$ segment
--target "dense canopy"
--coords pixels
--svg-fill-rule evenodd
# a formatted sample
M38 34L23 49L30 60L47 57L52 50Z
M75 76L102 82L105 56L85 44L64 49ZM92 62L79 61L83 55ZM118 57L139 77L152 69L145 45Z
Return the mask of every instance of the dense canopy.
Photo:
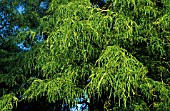
M11 50L4 48L0 48L0 96L0 108L2 111L17 110L36 110L61 110L65 103L70 107L77 103L76 98L83 97L87 95L90 100L89 104L89 110L123 110L127 111L132 110L136 111L145 110L168 111L170 108L170 0L107 0L107 2L96 0L50 0L48 9L44 13L36 10L40 8L33 9L37 6L33 6L33 1L29 3L32 4L28 9L32 9L29 13L18 15L23 17L20 27L23 28L28 26L30 30L21 31L16 34L9 36L15 39L10 39L10 45L25 40L25 46L30 46L32 50L26 51ZM37 42L37 36L42 36L44 41ZM8 42L1 42L4 46L9 47ZM38 5L42 0L36 0ZM19 3L27 2L23 0ZM0 0L1 4L5 1ZM30 19L27 17L36 17ZM18 23L15 19L13 22ZM25 6L29 6L28 2ZM14 18L18 16L17 13Z

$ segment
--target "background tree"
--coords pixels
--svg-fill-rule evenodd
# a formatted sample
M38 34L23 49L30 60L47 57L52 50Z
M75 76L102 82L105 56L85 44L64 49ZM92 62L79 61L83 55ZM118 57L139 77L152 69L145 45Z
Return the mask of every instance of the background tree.
M21 104L30 104L26 105L31 109L34 104L38 105L37 110L42 110L46 109L55 110L54 105L57 111L62 108L62 104L66 103L71 106L76 103L75 98L82 97L87 93L90 99L90 110L136 110L164 110L166 111L170 109L170 88L169 84L170 72L170 43L169 45L170 35L169 31L170 29L170 4L169 0L162 0L158 1L152 0L107 0L107 3L101 8L93 7L89 0L64 0L60 1L52 0L49 5L47 14L41 17L35 33L42 32L48 35L47 39L40 43L35 44L29 52L19 53L15 57L11 56L0 56L10 64L4 64L2 74L1 72L0 82L3 86L1 89L0 109L5 110L20 109Z
M16 44L23 42L27 44L29 38L30 39L34 35L31 33L32 36L30 36L30 32L36 32L36 29L39 25L39 21L40 17L44 16L47 9L48 5L50 1L48 0L36 0L38 1L32 0L28 1L22 0L1 0L0 3L0 22L1 20L0 29L0 43L1 49L7 50L15 52L18 50L18 47L16 47ZM23 34L18 34L21 33ZM34 39L36 39L35 37Z

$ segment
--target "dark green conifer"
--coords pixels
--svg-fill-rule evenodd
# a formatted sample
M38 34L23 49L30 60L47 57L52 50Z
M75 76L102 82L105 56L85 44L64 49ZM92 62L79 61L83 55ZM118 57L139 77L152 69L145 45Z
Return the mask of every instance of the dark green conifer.
M69 107L76 104L75 98L81 97L84 93L88 93L90 101L90 110L123 110L127 111L132 110L136 111L141 110L145 110L168 111L170 108L170 9L170 0L108 0L105 6L101 9L92 6L89 0L51 0L48 10L44 16L37 19L39 22L36 27L36 30L31 28L32 34L40 32L49 34L44 42L33 45L30 51L21 53L15 53L1 49L0 52L1 65L0 78L0 97L0 108L2 111L17 110L21 108L21 104L28 103L30 108L35 104L42 106L40 110L49 109L54 111L53 107L56 106L57 110L60 110L63 104L67 103Z

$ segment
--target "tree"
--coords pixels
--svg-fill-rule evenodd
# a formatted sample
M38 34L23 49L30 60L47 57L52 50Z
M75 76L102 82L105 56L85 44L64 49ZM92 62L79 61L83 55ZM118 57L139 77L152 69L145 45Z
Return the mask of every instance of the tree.
M1 73L0 82L2 86L1 91L0 109L5 110L10 110L20 108L21 104L28 103L29 109L35 104L39 105L37 110L49 109L54 111L54 105L59 111L62 107L62 104L67 103L70 107L76 103L75 98L82 97L84 93L88 93L90 100L90 110L136 110L163 110L167 111L170 107L170 66L170 49L170 32L169 34L170 26L170 4L169 0L118 0L107 0L106 4L101 8L93 7L89 0L61 0L63 1L51 0L47 13L45 16L40 17L38 27L36 32L40 31L49 37L41 43L34 44L29 52L17 53L14 57L5 52L0 52L7 55L0 57L4 60L0 62L3 66ZM3 62L6 60L9 64Z
M16 48L16 44L18 44L22 42L26 45L24 46L29 45L31 44L28 44L30 39L38 39L34 37L33 36L36 36L32 33L36 32L37 34L36 29L39 25L39 21L40 17L44 16L47 9L48 3L49 5L50 0L31 0L27 1L23 0L1 0L0 3L0 22L1 20L0 29L0 43L1 49L8 50L15 52L20 49ZM29 36L30 34L30 32L32 36L31 36ZM32 40L31 42L33 42Z

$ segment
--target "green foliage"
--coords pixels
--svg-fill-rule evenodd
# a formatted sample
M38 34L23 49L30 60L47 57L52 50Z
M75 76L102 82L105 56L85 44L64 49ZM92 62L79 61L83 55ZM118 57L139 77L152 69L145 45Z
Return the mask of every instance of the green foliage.
M111 93L108 96L108 98L114 97L114 101L116 97L117 98L119 99L119 106L121 105L120 101L122 98L124 106L126 107L126 103L129 97L130 100L131 98L131 94L133 93L137 93L136 90L141 83L142 80L146 78L145 75L147 72L146 68L138 61L132 56L128 54L127 53L126 51L122 49L117 46L108 46L103 52L97 61L98 67L92 71L92 75L90 76L91 80L91 81L88 85L89 93L94 92L94 91L100 95L98 96L102 95L102 91Z
M48 38L41 43L35 44L29 52L12 54L2 51L0 52L10 56L1 56L2 59L1 64L3 70L1 71L0 84L4 84L8 86L4 88L5 92L1 93L1 104L0 108L10 108L7 110L12 110L15 103L25 101L29 101L30 105L34 101L38 101L42 98L45 97L49 103L56 103L56 105L61 106L59 103L67 103L71 105L75 104L74 99L83 95L84 92L87 92L91 101L91 111L95 107L99 108L100 106L104 110L133 110L137 111L142 110L161 110L168 111L170 102L170 49L170 31L170 10L169 12L170 2L167 0L113 0L109 0L102 9L93 7L88 0L64 0L60 1L52 0L45 16L38 18L39 22L35 27L39 27L36 31L32 30L28 32L21 32L16 40L22 39L20 36L32 35L32 42L34 41L34 37L37 32L48 32ZM22 97L20 101L15 97L22 95ZM7 60L10 65L5 63ZM10 101L5 100L7 97ZM86 81L90 79L90 83Z
M17 107L18 98L13 95L15 94L10 93L12 94L7 94L0 98L0 107L1 111L8 111L13 109L15 104Z

